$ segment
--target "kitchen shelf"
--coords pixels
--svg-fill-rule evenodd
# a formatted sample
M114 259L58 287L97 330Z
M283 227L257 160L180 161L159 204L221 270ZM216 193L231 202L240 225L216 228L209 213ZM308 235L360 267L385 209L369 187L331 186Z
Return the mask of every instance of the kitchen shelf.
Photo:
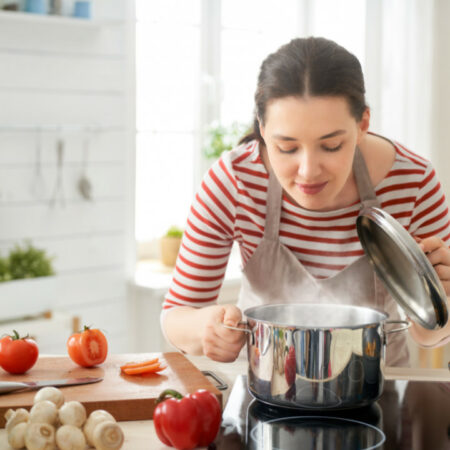
M22 22L24 23L48 25L77 27L91 29L99 28L103 26L118 25L122 25L126 22L119 20L95 20L72 17L51 15L46 15L13 11L2 11L0 13L0 23L6 21L14 23Z

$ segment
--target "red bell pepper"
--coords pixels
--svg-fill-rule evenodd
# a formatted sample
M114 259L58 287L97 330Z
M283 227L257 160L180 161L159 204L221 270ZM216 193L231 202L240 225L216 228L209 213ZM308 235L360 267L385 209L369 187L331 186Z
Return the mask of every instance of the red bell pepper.
M200 389L193 393L183 397L180 393L174 390L169 389L162 392L157 401L157 405L153 415L153 419L157 435L164 444L174 447L179 450L188 450L200 446L206 446L213 442L219 429L221 421L221 409L220 404L215 395L204 389Z

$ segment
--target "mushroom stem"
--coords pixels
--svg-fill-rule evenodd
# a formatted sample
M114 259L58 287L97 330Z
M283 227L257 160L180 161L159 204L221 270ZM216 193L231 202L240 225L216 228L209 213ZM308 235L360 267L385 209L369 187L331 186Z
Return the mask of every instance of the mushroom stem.
M94 410L89 416L84 426L83 430L86 437L87 442L90 446L94 446L93 437L94 430L97 425L102 422L106 421L110 421L115 422L114 418L111 414L104 410Z
M54 427L47 423L30 423L27 427L25 434L25 444L28 450L55 450L55 434Z
M124 440L123 432L119 425L115 422L108 421L104 421L96 425L94 429L93 437L93 441L94 445L97 450L117 450L121 448L123 444Z

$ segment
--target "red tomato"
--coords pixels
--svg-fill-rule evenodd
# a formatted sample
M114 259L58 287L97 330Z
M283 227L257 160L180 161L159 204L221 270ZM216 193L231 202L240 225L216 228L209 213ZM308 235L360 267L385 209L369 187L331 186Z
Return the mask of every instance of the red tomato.
M35 341L27 337L21 338L17 332L18 331L13 330L13 335L3 337L0 341L0 366L6 371L12 374L21 374L27 372L36 363L39 354L38 347Z
M105 361L108 350L108 345L105 335L98 329L91 329L85 325L83 332L76 333L69 337L67 344L68 353L71 359L77 364L83 367L90 367L101 364Z

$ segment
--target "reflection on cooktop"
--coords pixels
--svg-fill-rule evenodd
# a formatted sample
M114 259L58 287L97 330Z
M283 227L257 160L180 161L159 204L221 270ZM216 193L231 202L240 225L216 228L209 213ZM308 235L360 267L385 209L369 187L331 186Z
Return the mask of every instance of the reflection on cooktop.
M247 388L247 380L245 375L237 378L229 397L227 405L223 413L223 420L221 432L216 442L216 449L288 450L293 449L324 450L331 449L335 450L372 449L382 448L386 450L450 450L450 439L448 435L450 424L450 383L397 381L387 382L382 396L378 401L365 408L341 411L311 411L287 409L260 402L252 397Z

